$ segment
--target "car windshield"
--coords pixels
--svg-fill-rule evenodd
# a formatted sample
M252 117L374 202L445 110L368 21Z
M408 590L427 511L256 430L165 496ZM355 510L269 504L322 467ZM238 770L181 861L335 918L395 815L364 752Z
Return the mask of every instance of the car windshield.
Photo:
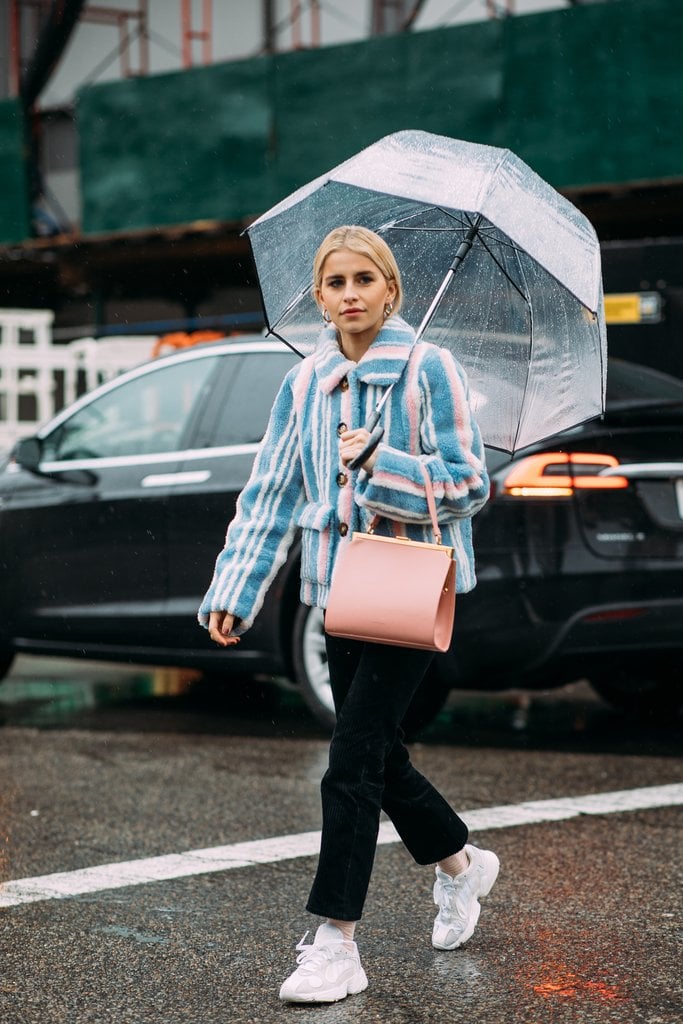
M683 402L683 380L649 367L610 356L608 366L606 396L607 407L654 405Z

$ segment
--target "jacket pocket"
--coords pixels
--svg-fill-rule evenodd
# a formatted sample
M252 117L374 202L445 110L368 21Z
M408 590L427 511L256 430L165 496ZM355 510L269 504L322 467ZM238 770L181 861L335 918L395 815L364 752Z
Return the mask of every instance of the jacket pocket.
M302 530L301 578L321 585L329 583L331 551L331 532L336 519L336 510L331 504L324 502L308 502L297 516L297 524Z

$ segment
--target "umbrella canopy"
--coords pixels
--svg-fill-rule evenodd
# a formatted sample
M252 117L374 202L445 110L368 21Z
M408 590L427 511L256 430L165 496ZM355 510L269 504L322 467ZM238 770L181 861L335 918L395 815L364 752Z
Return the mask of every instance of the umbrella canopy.
M312 259L327 232L342 224L359 224L378 232L392 248L401 270L405 295L402 314L415 328L422 323L424 339L448 347L468 373L472 407L487 445L512 452L600 414L604 409L606 350L599 242L587 219L509 150L469 143L419 131L403 131L384 138L297 191L255 221L247 230L257 267L268 329L299 351L317 337L321 319L312 293ZM473 244L435 309L431 308L456 253L469 231Z

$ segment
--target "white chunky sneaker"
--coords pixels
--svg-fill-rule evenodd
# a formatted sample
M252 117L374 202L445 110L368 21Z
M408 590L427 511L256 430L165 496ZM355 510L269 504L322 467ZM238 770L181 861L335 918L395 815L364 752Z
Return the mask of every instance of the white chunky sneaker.
M432 944L436 949L451 950L463 945L473 935L481 911L479 900L488 895L496 880L499 869L499 860L494 853L468 845L464 847L470 861L469 867L462 873L454 877L444 872L437 866L434 888L434 902L440 908L433 925Z
M362 967L356 943L349 949L341 931L335 926L326 923L319 926L312 945L304 945L307 933L296 947L300 952L297 961L298 967L281 986L279 997L284 1001L301 1003L334 1002L364 991L368 985L367 977Z

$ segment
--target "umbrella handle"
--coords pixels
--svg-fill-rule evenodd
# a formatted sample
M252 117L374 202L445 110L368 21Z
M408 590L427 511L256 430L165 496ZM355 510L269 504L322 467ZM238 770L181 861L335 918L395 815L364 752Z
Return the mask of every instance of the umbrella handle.
M366 460L375 450L379 444L384 434L384 427L376 427L372 432L369 440L365 446L358 455L348 463L349 469L355 470L361 467ZM368 425L371 423L368 420Z

